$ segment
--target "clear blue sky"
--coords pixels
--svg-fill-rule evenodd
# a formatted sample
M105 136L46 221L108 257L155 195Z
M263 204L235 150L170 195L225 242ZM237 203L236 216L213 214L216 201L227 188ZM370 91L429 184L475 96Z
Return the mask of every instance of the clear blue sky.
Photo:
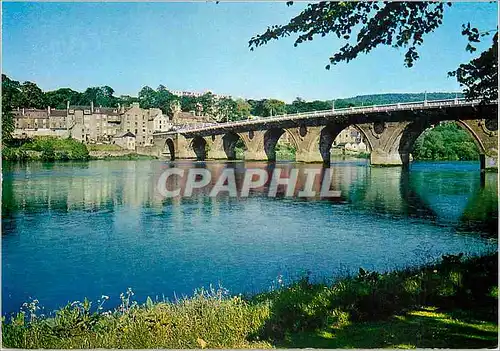
M465 51L466 38L461 35L461 24L469 22L483 30L497 28L498 3L456 3L446 10L443 26L424 38L424 44L419 51L421 57L412 69L403 66L403 52L389 47L379 48L347 64L338 64L329 71L324 69L331 54L343 44L333 36L322 38L294 47L292 37L272 42L251 52L248 48L248 39L266 30L268 25L284 23L304 7L305 3L297 3L290 7L283 3L122 3L25 3L3 2L3 72L15 80L36 82L44 91L67 87L80 91L90 86L110 85L115 91L115 95L127 94L134 95L145 85L156 88L160 83L173 90L203 91L209 89L216 93L252 98L272 97L291 102L297 96L307 99L328 99L375 93L393 92L460 91L454 78L448 78L446 73L475 56Z

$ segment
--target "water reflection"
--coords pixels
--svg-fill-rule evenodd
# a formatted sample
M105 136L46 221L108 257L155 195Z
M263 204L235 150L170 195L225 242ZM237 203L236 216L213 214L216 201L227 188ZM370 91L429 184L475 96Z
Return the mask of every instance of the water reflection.
M357 210L383 215L423 218L472 230L478 225L482 231L497 234L497 195L498 184L496 174L492 173L481 174L475 171L475 163L464 163L458 171L453 163L448 169L443 164L423 163L415 164L409 172L400 168L378 168L368 167L365 161L332 163L333 175L330 189L342 191L339 198L321 198L319 192L323 184L325 168L317 164L246 162L202 162L180 161L175 162L143 161L94 161L86 163L68 163L52 164L36 163L4 165L3 194L2 205L3 217L2 226L14 225L15 215L19 214L83 211L113 211L116 206L156 208L160 212L166 204L179 207L184 203L198 203L211 206L217 211L217 202L228 201L226 192L222 192L215 198L206 198L225 168L234 168L237 189L241 189L246 169L264 169L268 175L268 181L261 187L250 190L250 197L267 197L273 171L277 168L282 168L282 177L288 178L292 169L299 168L294 197L304 188L306 181L305 169L319 169L320 174L314 178L313 189L317 190L314 197L293 199L297 201L315 201L322 200L346 205ZM169 177L167 187L185 189L188 170L192 168L204 168L209 170L212 176L209 186L194 190L191 198L166 199L158 193L156 186L162 170L174 167L186 170L185 177ZM277 193L278 198L285 198L286 186L279 185ZM7 235L11 230L3 230Z
M294 276L310 269L316 277L330 276L340 270L357 270L360 266L379 270L420 263L422 259L434 258L444 253L479 252L496 247L498 208L496 174L486 174L483 182L476 163L415 163L408 172L398 168L371 168L363 161L331 163L333 171L331 189L341 191L341 196L332 198L286 198L283 187L278 188L278 198L268 198L269 182L251 192L248 198L231 198L223 194L213 197L207 196L207 189L195 191L193 197L165 199L157 192L156 183L163 170L173 167L188 169L195 167L211 170L213 185L225 168L234 169L236 182L240 188L246 168L260 168L270 174L277 168L283 168L283 177L296 167L300 170L296 192L305 185L304 170L314 168L325 173L321 165L288 163L230 162L91 161L87 163L27 164L4 164L2 210L2 305L4 313L15 311L30 295L49 308L57 308L68 301L88 297L95 300L103 294L112 295L111 303L116 303L119 293L131 286L139 298L192 293L194 288L220 282L235 293L265 290L279 274ZM171 177L169 186L184 186L185 178ZM320 188L323 177L316 177L315 188Z

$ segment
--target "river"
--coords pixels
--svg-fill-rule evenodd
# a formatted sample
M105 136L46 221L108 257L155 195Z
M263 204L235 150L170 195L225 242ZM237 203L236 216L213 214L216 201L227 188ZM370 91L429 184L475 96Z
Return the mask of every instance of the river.
M284 162L273 165L262 162L205 162L141 160L137 161L101 161L58 163L3 164L2 207L2 314L16 312L24 301L37 298L48 313L64 304L87 297L95 301L103 295L111 296L105 307L110 308L117 304L119 294L130 286L141 303L148 296L159 299L192 294L195 288L221 285L232 293L253 293L274 288L280 276L286 282L307 274L315 281L354 272L360 268L382 271L429 262L447 253L479 253L497 249L497 173L480 174L478 162L415 162L410 169L370 167L365 160L333 162L333 189L340 191L342 196L330 199L267 197L265 191L254 191L249 198L212 197L200 192L189 198L166 199L159 195L155 184L165 167L206 168L215 174L227 167L234 168L239 180L244 168L316 168L322 166Z

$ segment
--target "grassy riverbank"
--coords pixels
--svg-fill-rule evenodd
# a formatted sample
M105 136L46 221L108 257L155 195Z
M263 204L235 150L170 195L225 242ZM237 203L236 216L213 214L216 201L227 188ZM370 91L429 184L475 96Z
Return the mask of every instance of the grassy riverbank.
M63 139L52 137L37 137L30 140L18 140L10 145L3 145L2 150L2 159L8 161L72 161L82 161L102 159L107 160L131 160L154 159L157 157L135 153L135 151L125 150L118 146L113 144L84 144L71 138Z
M78 160L89 160L89 153L87 147L82 143L70 138L63 139L52 137L38 137L21 143L20 140L17 144L11 145L2 145L2 159L9 161L26 161L30 160L43 161L55 161Z
M25 308L29 311L2 323L3 347L18 348L246 348L293 347L349 348L412 347L476 348L497 347L497 253L479 257L445 256L440 263L419 268L401 270L383 274L361 270L356 276L341 279L331 284L312 284L305 278L288 286L282 286L273 291L246 298L227 295L223 289L197 292L193 297L173 302L153 302L149 299L142 305L133 302L133 293L129 291L121 296L121 305L113 311L103 312L88 302L71 304L57 311L54 317L38 317L36 303L27 304Z

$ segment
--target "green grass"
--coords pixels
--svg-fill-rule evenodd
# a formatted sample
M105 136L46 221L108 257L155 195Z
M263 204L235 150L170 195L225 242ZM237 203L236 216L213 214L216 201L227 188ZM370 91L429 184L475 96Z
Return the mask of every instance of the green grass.
M12 161L37 160L46 161L89 160L89 154L85 145L71 138L63 139L52 137L37 137L23 143L19 146L2 146L2 159Z
M289 144L283 144L278 142L276 145L275 149L276 153L276 159L279 160L295 160L296 151L295 147Z
M89 144L88 143L87 148L89 151L123 151L124 149L119 146L115 144Z
M330 326L311 332L305 332L294 334L287 334L284 340L277 345L278 347L295 348L311 347L316 348L451 348L491 348L497 345L497 323L466 319L460 319L454 316L452 312L440 312L436 307L427 307L390 317L385 321L353 323L339 326Z
M91 161L92 160L144 160L157 159L157 157L156 156L148 155L144 155L138 154L133 151L132 151L128 154L123 155L119 155L113 156L115 155L109 155L101 157L90 156Z
M443 256L441 262L418 268L409 268L381 274L360 269L357 275L336 280L330 284L311 283L306 277L292 284L253 296L231 296L222 289L197 292L193 297L171 302L152 302L149 298L142 306L132 301L132 291L121 295L122 304L112 311L102 312L102 300L97 302L97 308L87 301L66 306L52 316L44 317L37 315L37 302L26 303L24 312L2 322L3 347L16 348L262 348L275 347L364 348L404 348L425 347L462 348L493 347L497 345L498 290L497 252L480 257Z

